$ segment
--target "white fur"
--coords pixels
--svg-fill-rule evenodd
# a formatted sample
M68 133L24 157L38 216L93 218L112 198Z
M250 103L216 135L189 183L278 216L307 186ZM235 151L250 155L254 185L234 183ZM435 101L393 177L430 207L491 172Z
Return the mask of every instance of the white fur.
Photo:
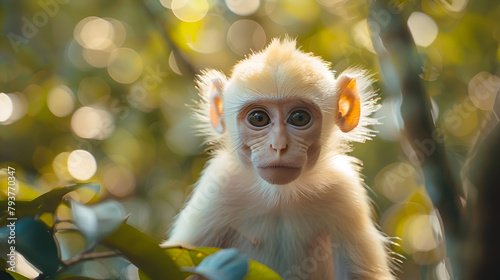
M359 174L359 161L346 155L350 141L364 141L372 136L372 132L367 126L377 122L368 116L377 109L370 86L371 80L362 70L351 70L343 74L356 78L362 101L360 124L355 129L347 133L341 132L335 124L335 113L337 109L338 91L335 78L325 61L296 49L294 40L274 40L264 51L250 56L236 66L229 80L220 72L212 70L206 71L199 79L198 86L202 97L197 114L201 122L200 129L214 147L213 157L208 163L189 201L176 220L166 245L179 244L190 246L205 246L236 247L253 259L271 267L287 279L332 279L333 260L329 263L318 260L318 255L310 253L321 240L328 240L328 251L333 250L338 279L341 265L349 276L358 279L393 279L386 244L386 239L377 229L371 219L370 202ZM286 185L272 185L261 179L253 169L245 168L234 151L238 146L237 130L235 117L244 102L261 98L280 98L294 96L305 98L319 105L323 114L322 141L323 147L314 168L304 171L298 179ZM208 115L208 95L215 78L224 84L222 92L226 130L222 135L213 132ZM321 238L325 232L328 239Z

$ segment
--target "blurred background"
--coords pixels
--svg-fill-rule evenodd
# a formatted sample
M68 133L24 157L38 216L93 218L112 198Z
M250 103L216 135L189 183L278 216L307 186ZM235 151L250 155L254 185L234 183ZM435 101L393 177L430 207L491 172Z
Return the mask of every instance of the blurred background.
M373 128L379 132L373 141L355 145L353 155L362 158L365 181L374 191L370 193L377 206L374 210L384 232L401 239L393 250L406 257L397 276L403 279L452 279L452 273L447 262L443 232L425 188L423 174L419 167L406 159L399 96L383 93L397 74L389 71L385 78L380 76L380 65L369 31L370 0L94 0L65 0L15 1L1 0L0 8L0 168L15 167L18 185L17 200L30 200L56 187L76 182L95 182L102 185L99 194L83 189L69 194L82 204L111 199L120 201L131 215L129 222L159 240L164 239L174 216L179 212L207 159L201 137L195 136L190 106L198 99L193 79L203 68L216 68L229 75L233 65L248 54L261 49L274 37L292 36L304 51L314 53L332 63L332 68L340 72L353 65L368 69L378 81L372 86L378 90L383 107L376 114L383 124ZM492 109L500 84L500 5L494 1L442 0L388 1L388 15L401 17L408 26L422 60L420 79L431 99L434 122L442 129L449 158L453 159L452 169L458 174L486 115ZM82 236L60 233L58 242L65 247L62 258L67 258L84 249ZM114 264L94 261L86 267L90 277L113 279L121 274L110 268ZM69 208L62 206L56 211L59 219L68 219ZM433 149L422 142L422 153ZM0 182L7 182L6 173L1 171ZM4 199L6 190L1 188L0 195ZM373 14L382 21L384 14Z

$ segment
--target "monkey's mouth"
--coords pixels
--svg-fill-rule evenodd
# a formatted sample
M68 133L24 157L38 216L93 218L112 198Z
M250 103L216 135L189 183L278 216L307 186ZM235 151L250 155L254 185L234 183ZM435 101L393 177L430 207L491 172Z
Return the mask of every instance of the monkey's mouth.
M298 167L281 164L271 164L256 168L260 177L269 183L278 185L282 185L287 184L293 181L298 178L301 173L302 168Z
M287 166L287 165L272 164L272 165L265 166L261 167L257 167L260 169L267 170L278 169L282 169L293 170L297 171L301 169L300 167Z

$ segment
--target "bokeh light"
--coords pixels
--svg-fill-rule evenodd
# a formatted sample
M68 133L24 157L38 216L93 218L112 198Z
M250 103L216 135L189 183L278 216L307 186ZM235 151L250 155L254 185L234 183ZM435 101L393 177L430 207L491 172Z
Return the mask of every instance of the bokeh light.
M14 110L12 101L8 95L4 93L0 93L0 122L4 122L8 120L11 116Z
M73 115L71 121L71 128L74 133L79 137L86 139L93 139L102 140L110 136L114 129L114 122L113 118L110 113L104 110L91 107L85 106L76 110Z
M79 22L76 26L74 30L74 35L79 44L86 48L96 50L105 50L109 49L113 47L113 40L115 36L114 32L114 28L112 24L106 20L101 18L95 17L87 17Z
M81 51L81 57L90 65L97 68L103 68L107 66L112 52L113 51L124 43L126 36L126 32L125 28L121 22L112 18L103 18L93 16L82 19L74 29L74 38L84 49L79 49L73 44L68 45L68 51L70 55L70 60L77 66L81 68L83 67L81 60L78 59L80 56L77 52Z
M28 102L24 94L17 92L13 93L6 94L4 93L0 93L0 124L6 125L11 124L17 121L23 117L27 113L28 109Z
M240 16L247 16L252 14L256 12L259 8L260 4L260 0L225 0L225 2L228 8L234 13Z
M13 107L13 111L8 121L10 123L16 122L17 121L24 117L27 112L28 108L28 102L24 94L19 92L14 92L16 93L12 93L8 94L11 100Z
M233 52L239 55L243 56L248 54L252 51L257 51L264 47L266 40L266 34L264 30L260 24L256 22L251 20L244 19L234 22L231 26L227 34L227 41L229 46Z
M86 48L82 50L82 56L87 63L92 66L98 68L103 68L107 66L111 53L105 51L93 49L86 49Z
M125 84L129 84L137 80L140 76L142 72L143 68L143 63L141 58L137 52L132 49L128 48L118 48L113 51L110 56L108 64L108 72L111 77L117 82Z
M413 215L406 223L406 227L404 231L403 242L403 247L407 252L420 251L422 252L429 251L436 249L442 240L442 233L441 233L438 219L434 216L430 215Z
M186 22L193 22L198 21L204 18L207 14L209 7L207 0L173 0L171 3L171 8L175 16L179 19Z
M166 8L171 9L172 7L171 8L172 2L174 0L159 0L162 6L164 6Z
M226 47L226 35L229 27L227 21L221 16L211 14L206 16L203 20L195 23L187 22L180 22L177 27L177 31L184 35L179 39L186 42L184 43L191 49L197 52L205 54L214 53L221 51Z
M375 188L381 192L385 196L394 202L400 202L406 199L410 194L416 190L417 186L417 180L422 181L423 174L419 174L411 164L403 162L399 162L388 165L379 172L375 178Z
M72 177L77 180L84 181L90 179L96 173L97 169L97 164L95 159L91 153L87 151L83 150L73 150L69 155L67 161L68 170Z
M60 117L64 117L72 113L74 108L74 95L72 91L67 86L63 85L58 85L50 90L48 94L47 100L47 104L49 109L55 116Z
M127 197L134 193L136 185L135 175L128 169L124 167L119 166L115 164L110 164L102 168L102 176L103 184L108 192L115 196L120 198Z
M470 99L477 108L487 111L492 109L495 103L495 100L498 95L500 91L500 78L497 76L484 71L482 71L472 78L468 86L468 92Z
M431 17L424 13L420 12L413 12L408 19L408 25L416 45L424 47L428 47L433 43L436 38L438 34L438 27L435 21Z
M103 19L105 20L109 23L110 23L113 28L113 38L112 36L113 44L113 48L121 47L124 42L125 42L126 38L126 29L123 23L116 19L107 17Z
M68 164L69 152L63 152L54 157L52 164L52 167L56 176L57 176L59 182L67 182L72 180L72 177L68 169Z

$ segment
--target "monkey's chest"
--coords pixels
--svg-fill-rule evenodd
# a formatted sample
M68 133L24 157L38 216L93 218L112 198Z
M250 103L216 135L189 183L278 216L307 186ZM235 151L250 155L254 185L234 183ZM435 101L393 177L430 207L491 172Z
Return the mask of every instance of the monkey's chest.
M258 261L270 267L283 276L292 274L295 267L300 267L305 260L307 262L313 248L311 243L321 230L313 220L303 219L289 218L285 216L273 215L267 215L246 219L235 224L231 227L234 233L230 247L235 247L239 249L251 259ZM327 251L331 244L322 244Z

